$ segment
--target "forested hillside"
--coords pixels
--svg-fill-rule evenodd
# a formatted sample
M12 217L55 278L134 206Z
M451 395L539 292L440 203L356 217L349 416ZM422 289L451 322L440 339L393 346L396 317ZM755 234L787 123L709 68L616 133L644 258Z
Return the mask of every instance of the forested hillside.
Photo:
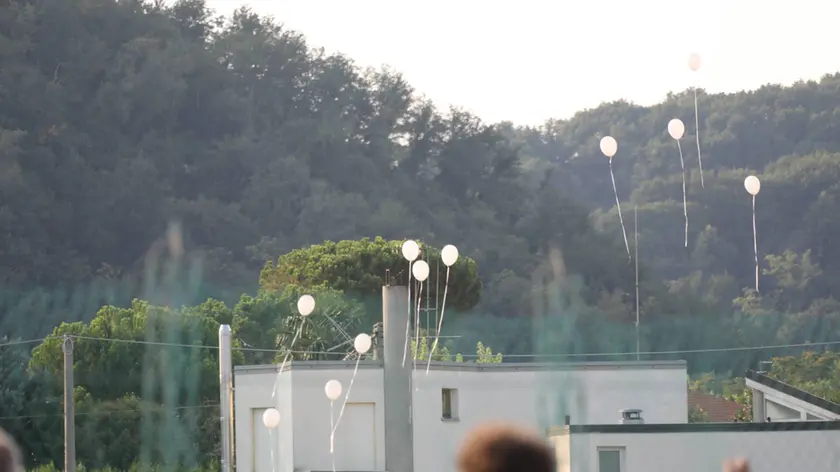
M173 220L181 223L189 252L202 254L203 288L196 293L236 300L241 292L256 289L257 274L265 262L298 247L329 240L382 236L388 239L415 237L434 244L453 243L476 262L486 288L475 312L509 319L535 315L532 290L557 250L566 273L583 277L576 290L584 305L618 323L634 319L634 269L623 252L605 158L598 152L598 138L611 133L621 144L613 165L631 239L633 206L638 207L643 316L648 324L685 316L721 319L767 312L796 314L794 325L804 318L835 319L840 310L829 289L840 280L840 258L832 243L838 220L840 127L840 75L789 87L768 86L754 92L699 97L706 186L701 188L693 146L686 146L690 232L689 248L683 248L679 158L664 126L674 116L693 122L692 100L687 92L672 95L653 108L615 102L533 129L485 122L463 110L438 110L395 71L362 69L346 57L328 55L276 21L242 10L227 19L216 19L201 0L183 0L169 7L140 1L86 0L11 1L0 10L0 176L1 276L5 287L40 290L143 276L144 260ZM748 172L757 172L764 184L758 200L758 231L764 281L761 299L749 289L753 275L750 203L741 183ZM822 331L801 333L779 341L810 340Z

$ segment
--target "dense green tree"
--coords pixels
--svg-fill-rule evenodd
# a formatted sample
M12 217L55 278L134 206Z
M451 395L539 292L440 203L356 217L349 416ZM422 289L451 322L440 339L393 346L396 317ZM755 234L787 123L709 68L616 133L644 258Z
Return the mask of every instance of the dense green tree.
M361 325L365 317L363 307L360 303L349 300L339 291L323 286L308 291L294 285L285 285L277 293L264 292L255 297L243 295L240 301L233 309L233 331L236 338L243 346L256 349L243 351L244 363L251 364L279 363L285 360L303 360L336 359L336 354L344 354L351 348L354 337L361 332L370 332L371 327ZM313 295L316 301L315 311L304 319L297 310L297 301L305 292Z
M407 283L408 263L401 253L402 241L387 241L377 236L375 240L365 239L354 241L327 242L296 250L279 257L276 264L270 260L260 273L260 284L263 289L271 291L290 283L310 287L324 286L365 297L377 297L381 292L381 287L388 283ZM461 256L451 268L447 303L457 309L468 310L477 304L482 292L482 282L478 276L475 262L470 258ZM429 264L430 272L425 290L433 297L441 297L446 276L447 268L440 260L440 250L421 243L421 258Z

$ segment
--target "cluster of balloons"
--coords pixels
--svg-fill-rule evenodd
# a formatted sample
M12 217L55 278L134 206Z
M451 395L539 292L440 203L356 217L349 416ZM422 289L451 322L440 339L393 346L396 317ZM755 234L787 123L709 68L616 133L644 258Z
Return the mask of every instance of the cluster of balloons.
M334 402L340 398L343 391L343 387L340 381L334 379L327 382L324 387L325 396L330 400L330 452L333 457L333 470L335 470L334 457L334 442L335 434L342 417L358 371L358 365L362 355L366 354L372 348L372 339L370 335L363 333L356 336L353 343L355 349L358 354L354 371L337 419L334 419L333 408ZM280 412L275 408L268 408L263 412L262 419L264 426L270 430L277 428L281 420ZM314 309L314 300L310 295L306 295L298 301L298 307L302 316L308 316Z
M354 348L358 355L353 373L341 407L337 419L334 420L333 409L334 402L342 397L343 387L340 381L334 379L327 381L324 387L325 394L330 403L330 452L334 460L334 447L335 433L341 420L358 371L359 359L372 348L372 339L370 335L363 333L356 336L353 342ZM402 246L402 254L409 263L409 274L420 283L420 292L418 292L418 315L415 327L419 328L419 302L422 291L422 284L429 278L430 268L427 262L423 260L417 260L420 255L420 246L415 240L407 240ZM455 264L459 257L458 249L453 245L446 245L441 252L441 259L447 269L442 308L435 339L429 358L430 363L440 335L448 290L448 284L451 266ZM315 306L315 299L310 295L303 295L298 299L297 306L299 312L304 319L314 312ZM275 408L267 408L263 414L262 419L264 426L272 430L280 425L281 417L279 411ZM282 373L285 363L298 336L296 335L278 374ZM408 350L408 337L410 326L407 320L406 333L406 354ZM411 299L408 300L409 322L411 318ZM302 321L298 334L304 325ZM336 466L333 459L333 472ZM415 330L419 338L419 329ZM274 390L276 394L277 385Z
M430 270L428 263L423 260L417 260L420 254L420 248L418 243L413 240L406 240L401 247L402 256L412 265L411 275L420 282L424 282L428 278ZM441 257L442 261L446 267L450 267L455 264L459 256L458 248L453 245L445 245L441 251Z
M402 255L409 262L409 288L411 284L411 276L420 283L417 295L417 308L415 314L415 346L419 346L420 306L423 284L428 278L430 270L428 263L423 260L417 260L420 254L420 248L417 242L409 239L404 242L401 248ZM453 245L445 245L441 251L441 260L447 268L442 306L435 339L429 355L429 366L433 354L437 346L444 314L451 266L455 264L459 256L458 249ZM406 324L404 353L402 365L404 366L409 352L409 338L412 303L409 296L408 305L408 314Z
M688 248L688 220L685 173L685 164L680 142L686 131L685 124L678 118L674 118L667 123L667 132L676 142L679 154L682 172L682 188L685 226L684 235L684 245ZM618 146L616 139L611 136L604 136L599 143L601 152L609 159L609 168L625 245L629 257L630 253L622 216L619 197L617 191L612 166L612 159L617 154ZM744 184L747 191L752 197L754 246L756 269L756 291L758 291L759 273L755 216L755 197L760 191L760 182L757 176L752 175L747 177ZM697 101L697 86L692 86L694 97L695 125L695 133L701 182L701 186L705 189L700 142L699 115ZM689 55L688 67L691 72L699 72L702 62L700 55L695 52Z

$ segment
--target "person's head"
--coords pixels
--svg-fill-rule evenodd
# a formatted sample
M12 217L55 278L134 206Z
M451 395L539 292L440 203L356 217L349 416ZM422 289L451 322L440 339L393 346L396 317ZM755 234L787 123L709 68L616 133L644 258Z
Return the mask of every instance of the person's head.
M537 435L526 430L506 425L493 424L481 426L470 432L462 445L457 458L457 464L459 472L556 472L554 454L547 442Z
M750 467L748 462L744 459L733 459L725 461L724 466L724 472L750 472Z
M22 458L19 450L13 438L6 433L1 427L0 429L0 472L23 472Z

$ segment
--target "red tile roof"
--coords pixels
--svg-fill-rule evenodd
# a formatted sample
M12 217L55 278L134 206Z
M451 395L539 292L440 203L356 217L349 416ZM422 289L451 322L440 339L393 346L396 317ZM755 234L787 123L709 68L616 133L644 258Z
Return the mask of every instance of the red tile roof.
M688 404L689 410L699 406L706 414L709 422L732 422L735 415L741 408L741 405L737 402L720 397L693 390L688 390Z

